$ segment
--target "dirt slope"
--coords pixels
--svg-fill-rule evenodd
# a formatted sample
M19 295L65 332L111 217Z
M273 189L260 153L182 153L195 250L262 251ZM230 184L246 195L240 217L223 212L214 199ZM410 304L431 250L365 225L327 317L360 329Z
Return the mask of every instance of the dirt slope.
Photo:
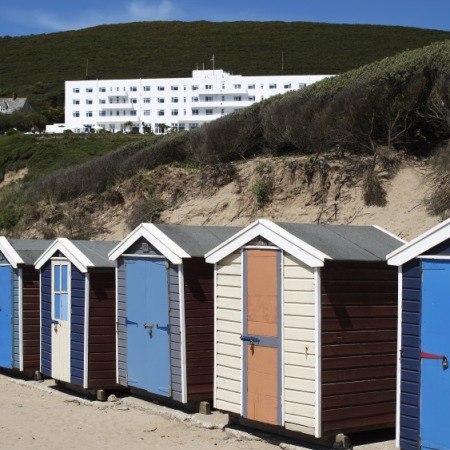
M439 222L441 218L428 215L426 207L426 199L433 188L429 181L431 172L426 163L409 159L402 162L396 173L388 173L381 168L377 169L387 194L385 207L365 206L362 196L362 168L366 162L358 160L331 159L313 162L309 157L290 157L286 158L260 158L213 168L193 169L168 166L159 168L152 172L143 172L132 178L124 181L101 196L92 196L75 200L67 204L41 205L39 211L40 220L21 234L25 237L50 237L54 235L79 237L80 233L96 239L122 239L134 224L141 222L143 199L145 204L156 199L165 205L159 220L163 222L203 225L246 225L258 218L269 218L274 220L312 223L323 222L341 224L377 224L405 239L411 239ZM267 184L267 202L263 207L258 206L255 187L262 179Z

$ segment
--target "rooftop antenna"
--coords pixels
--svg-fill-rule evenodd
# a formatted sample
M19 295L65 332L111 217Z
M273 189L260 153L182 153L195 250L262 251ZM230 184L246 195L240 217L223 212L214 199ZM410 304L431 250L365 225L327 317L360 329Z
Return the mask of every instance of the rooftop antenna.
M205 69L205 65L203 61L202 66L204 71Z
M284 48L282 48L281 53L281 71L283 74L284 70Z
M89 59L87 59L86 62L86 72L85 77L88 78L88 73L89 63Z
M212 69L214 72L215 68L215 56L213 53L211 60L210 60L212 63Z

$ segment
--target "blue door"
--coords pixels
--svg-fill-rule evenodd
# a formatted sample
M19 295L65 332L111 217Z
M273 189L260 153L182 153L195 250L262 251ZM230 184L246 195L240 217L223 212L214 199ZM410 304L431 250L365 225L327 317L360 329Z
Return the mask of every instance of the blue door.
M423 272L422 281L422 313L421 336L421 402L420 435L423 449L450 449L450 434L448 433L450 404L450 370L448 366L450 358L450 261L430 260L423 260L422 265Z
M126 271L127 339L127 373L129 386L139 388L151 393L166 396L171 396L170 383L170 345L168 271L165 260L160 259L131 258L126 260L125 266Z
M13 332L12 323L13 281L13 272L11 266L0 266L0 367L7 368L13 368Z

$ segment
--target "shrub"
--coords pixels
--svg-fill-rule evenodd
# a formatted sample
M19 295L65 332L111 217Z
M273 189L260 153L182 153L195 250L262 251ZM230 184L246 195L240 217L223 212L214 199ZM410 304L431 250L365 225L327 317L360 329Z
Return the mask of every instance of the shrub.
M450 215L450 144L447 145L438 150L432 159L432 165L434 168L434 173L431 180L434 190L427 202L427 208L433 215L440 216L442 220L447 219Z
M387 194L380 181L379 178L372 165L366 170L364 175L363 182L363 195L364 203L368 206L377 206L382 207L386 206L387 202L386 198Z
M165 204L162 200L155 196L152 196L148 198L142 198L134 202L126 220L127 225L131 231L132 230L142 223L147 222L157 222L162 212L165 208Z

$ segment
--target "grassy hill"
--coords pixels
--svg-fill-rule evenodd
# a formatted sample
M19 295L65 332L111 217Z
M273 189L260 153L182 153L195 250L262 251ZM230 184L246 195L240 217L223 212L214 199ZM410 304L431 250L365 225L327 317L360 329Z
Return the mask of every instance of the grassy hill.
M162 169L151 183L150 196L158 183L165 185L164 167L168 165L188 167L194 170L207 166L211 169L207 182L216 187L233 178L232 162L261 156L310 155L310 160L303 169L306 182L319 173L323 189L327 190L329 171L333 160L356 162L347 175L362 180L367 205L385 205L385 192L377 173L394 172L403 155L424 158L444 147L435 191L439 194L430 205L435 213L446 217L450 211L450 171L448 142L450 138L450 39L380 60L283 96L277 96L204 125L198 129L157 138L121 137L102 135L85 138L78 136L60 138L72 151L66 153L57 145L53 150L57 156L49 173L31 176L45 170L38 163L47 156L40 154L39 145L51 146L51 140L36 140L27 150L27 141L17 141L25 150L15 153L13 143L9 144L9 158L3 162L3 170L31 166L30 174L22 183L12 184L0 190L0 228L18 231L38 219L40 206L72 202L83 197L91 197L94 202L93 210L99 209L94 200L115 188L119 182L130 179L141 173ZM267 180L264 166L260 171L258 184L254 186L258 203L265 204L275 181ZM146 202L159 211L160 202ZM151 212L141 220L151 220ZM125 144L119 139L134 139ZM120 148L108 152L115 145ZM76 148L86 148L80 153Z
M212 53L216 55L216 66L232 72L247 75L279 74L281 70L281 49L285 52L285 74L300 74L341 73L407 49L418 48L436 41L450 38L450 32L402 27L358 25L344 25L298 22L232 22L222 23L200 22L144 22L102 26L76 31L19 37L0 37L0 94L9 94L14 91L23 96L29 96L34 106L41 111L54 107L62 107L64 99L63 84L65 80L85 78L86 59L89 59L89 76L96 78L157 77L187 77L196 65L209 67Z

